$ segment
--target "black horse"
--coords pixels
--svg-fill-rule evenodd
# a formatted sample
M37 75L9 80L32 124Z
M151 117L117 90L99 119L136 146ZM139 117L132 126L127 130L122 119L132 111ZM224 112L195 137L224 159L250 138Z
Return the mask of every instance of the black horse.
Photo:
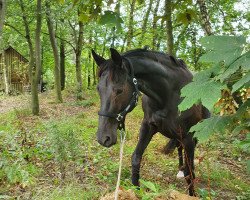
M180 170L184 170L184 175L188 183L189 195L195 196L193 179L195 178L194 171L194 152L196 141L193 137L193 133L189 133L189 129L201 120L209 116L207 109L200 104L195 105L188 110L180 113L178 110L178 105L181 101L180 92L181 88L192 80L192 75L183 61L172 56L164 53L142 49L131 50L121 55L115 50L111 48L111 58L107 60L98 55L92 50L92 54L99 68L99 83L97 87L101 101L101 107L99 113L99 122L97 134L98 142L105 147L109 147L117 143L117 129L124 129L124 122L127 113L133 110L137 102L139 91L143 92L142 102L142 106L144 113L144 117L141 125L138 143L132 157L132 182L135 186L139 186L139 173L142 156L145 150L155 133L159 132L165 136L174 140L178 150ZM183 158L182 151L184 147L185 153L185 164L183 164Z

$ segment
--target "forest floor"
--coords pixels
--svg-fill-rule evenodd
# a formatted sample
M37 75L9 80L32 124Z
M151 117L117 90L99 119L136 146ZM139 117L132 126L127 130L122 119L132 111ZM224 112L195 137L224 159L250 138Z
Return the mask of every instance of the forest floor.
M116 183L119 161L119 143L111 148L104 148L97 143L95 133L97 129L98 121L97 113L99 105L98 97L94 91L88 91L84 101L75 101L73 94L64 91L64 103L55 103L52 93L44 93L40 95L40 116L32 116L29 109L29 95L11 96L13 97L0 96L0 199L34 199L41 200L88 199L92 200L99 199L108 193L114 192ZM206 143L197 145L196 154L196 182L195 186L198 196L202 199L223 199L228 200L235 199L239 200L250 199L250 176L246 172L246 161L249 157L249 153L240 148L238 144L245 135L234 135L229 133L224 135L216 135ZM178 167L177 151L170 155L164 155L162 151L168 140L159 134L155 135L144 154L141 166L141 189L137 190L130 184L131 166L131 157L138 139L138 133L143 114L140 104L128 115L126 120L127 138L124 150L123 165L120 188L125 191L133 190L139 199L174 199L169 196L172 190L187 193L185 179L177 179Z

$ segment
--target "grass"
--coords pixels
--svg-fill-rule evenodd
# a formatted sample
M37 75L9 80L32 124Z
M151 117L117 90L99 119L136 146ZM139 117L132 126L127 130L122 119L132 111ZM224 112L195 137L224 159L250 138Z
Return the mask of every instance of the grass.
M63 104L52 104L48 94L41 97L41 116L33 117L28 109L22 108L12 110L0 115L0 195L16 199L86 199L97 199L109 192L114 192L117 176L119 157L119 144L109 149L101 147L96 140L96 133L98 122L98 98L96 93L89 91L84 101L75 102L71 96L66 97ZM244 198L248 195L249 179L245 174L244 163L247 155L241 157L241 161L235 160L235 156L239 157L242 152L232 142L232 138L225 137L212 139L212 145L198 145L196 156L203 156L203 160L196 167L197 182L196 186L205 200L208 191L213 190L215 194L211 196L215 199L233 199L237 197ZM185 180L179 180L175 178L178 168L177 152L169 156L162 154L162 150L167 141L163 136L157 133L149 145L143 157L141 172L141 177L144 181L143 189L136 193L140 198L147 197L165 196L169 190L174 189L185 193L186 185ZM124 152L121 187L127 189L135 188L130 183L131 165L131 157L137 142L139 129L143 114L140 104L127 116L126 127L128 132ZM226 152L227 157L221 155ZM229 152L233 152L232 156Z

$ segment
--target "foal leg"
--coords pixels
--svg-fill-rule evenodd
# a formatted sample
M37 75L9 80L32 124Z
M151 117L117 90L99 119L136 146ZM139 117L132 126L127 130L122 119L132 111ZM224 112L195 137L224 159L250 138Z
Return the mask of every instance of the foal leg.
M143 121L140 129L139 140L137 144L136 148L132 156L132 184L136 186L139 186L139 181L140 175L139 175L141 159L144 152L147 147L153 136L156 132L154 127L146 122L147 121Z
M193 139L191 134L187 134L187 135L182 141L184 146L185 152L185 162L184 175L188 184L189 194L191 196L195 196L194 185L195 174L194 173L194 156L195 144L195 140Z

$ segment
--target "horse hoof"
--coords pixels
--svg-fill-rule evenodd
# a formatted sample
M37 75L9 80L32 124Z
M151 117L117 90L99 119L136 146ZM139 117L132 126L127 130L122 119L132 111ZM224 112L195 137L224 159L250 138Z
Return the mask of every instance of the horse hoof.
M184 178L184 172L183 171L179 171L177 175L177 178L181 179L179 178Z

